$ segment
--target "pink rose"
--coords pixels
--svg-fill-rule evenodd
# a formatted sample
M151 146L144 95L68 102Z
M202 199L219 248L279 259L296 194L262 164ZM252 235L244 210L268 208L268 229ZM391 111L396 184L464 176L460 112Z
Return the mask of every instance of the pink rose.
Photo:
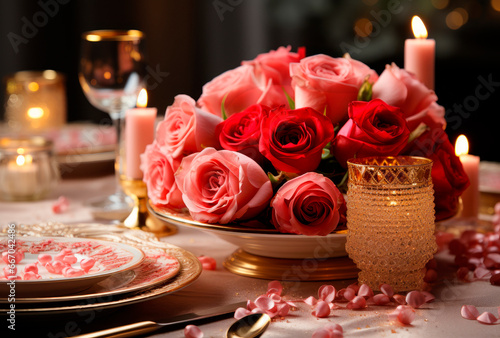
M227 117L244 110L253 104L260 104L272 107L287 104L282 89L274 85L272 79L258 78L252 65L246 64L225 72L218 76L208 83L203 86L202 94L198 100L198 104L205 110L217 116L222 116L222 103L224 100L224 108Z
M238 220L245 220L256 216L266 208L273 194L272 185L263 169L254 161L241 153L224 150L218 151L212 148L207 148L202 151L188 156L183 159L180 167L175 175L177 184L182 193L182 197L193 219L202 222L224 224Z
M196 107L195 100L186 95L177 95L172 105L167 108L164 119L158 124L156 132L156 140L159 146L163 151L171 154L174 158L200 151L205 147L212 147L219 148L219 144L218 139L215 135L215 126L223 120L219 117L215 116Z
M344 202L343 196L333 182L329 179L320 174L313 172L308 172L287 182L282 186L279 189L271 202L272 212L272 221L275 226L280 232L307 235L319 235L324 236L332 232L338 225L340 218L340 210Z
M282 91L285 90L288 95L293 98L294 94L291 83L290 70L290 63L296 63L305 57L305 48L299 48L297 53L290 52L291 46L285 47L280 47L275 51L271 51L267 53L259 54L253 61L243 61L242 65L250 65L254 67L256 76L261 82L266 83L270 79L272 79L274 85L279 86L278 90Z
M290 74L292 78L292 85L295 91L295 108L310 107L322 113L326 111L326 116L329 117L334 125L344 122L347 118L347 107L350 102L357 100L358 92L364 80L368 75L371 82L375 82L378 77L377 73L361 62L348 58L333 58L326 55L318 54L303 59L298 63L294 63L290 64Z
M412 74L403 69L398 68L394 63L391 65L387 65L372 89L373 99L378 98L386 102L387 104L401 108L405 116L410 131L414 130L421 122L432 128L438 127L443 129L446 125L445 117L445 109L436 103L437 97L433 90L429 89Z
M175 180L174 174L181 163L181 159L175 159L169 154L162 152L157 143L155 142L147 146L145 152L141 156L141 169L144 173L143 180L146 184L149 198L154 205L160 205L169 207L175 209L181 209L185 207L182 197L182 193L177 187Z

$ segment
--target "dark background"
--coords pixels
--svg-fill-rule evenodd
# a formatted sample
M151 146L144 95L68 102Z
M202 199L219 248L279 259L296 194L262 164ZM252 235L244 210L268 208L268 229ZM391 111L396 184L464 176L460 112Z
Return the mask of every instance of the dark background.
M91 121L97 123L108 123L109 119L106 114L95 109L85 99L77 79L79 43L82 32L94 29L140 29L146 33L149 65L162 76L149 91L149 106L157 107L160 114L172 103L175 95L182 93L198 99L202 85L224 71L238 66L242 60L252 59L258 54L290 44L295 52L299 46L306 46L307 55L322 53L337 57L349 51L352 57L366 63L380 74L388 63L394 62L403 69L404 40L412 37L410 23L412 15L418 15L425 21L430 37L436 39L436 92L439 98L438 102L447 109L448 131L452 144L460 133L468 135L471 153L481 156L482 160L500 162L498 92L500 88L500 11L500 0L403 0L399 1L367 0L198 0L0 0L0 78L19 70L55 69L67 75L68 121ZM23 24L39 22L45 16L49 18L28 38L23 35ZM11 39L15 35L27 38L14 49ZM1 111L3 118L4 86L3 82L0 91ZM355 33L355 23L364 18L364 22ZM488 89L484 81L492 83Z

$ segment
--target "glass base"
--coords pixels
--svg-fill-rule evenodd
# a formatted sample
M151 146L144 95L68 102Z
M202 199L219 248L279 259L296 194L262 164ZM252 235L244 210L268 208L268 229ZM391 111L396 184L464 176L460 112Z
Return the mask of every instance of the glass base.
M122 193L116 192L118 193L101 198L87 201L86 206L90 208L93 216L95 219L112 220L122 221L129 215L132 210L134 206L134 202L132 198Z

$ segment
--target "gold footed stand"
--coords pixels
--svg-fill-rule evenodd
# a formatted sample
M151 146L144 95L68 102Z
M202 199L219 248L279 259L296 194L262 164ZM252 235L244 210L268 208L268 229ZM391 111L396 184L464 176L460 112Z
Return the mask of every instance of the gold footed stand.
M336 280L357 279L359 270L349 257L341 257L321 259L286 259L258 256L238 249L223 262L224 267L231 272L242 276L265 279L272 279L296 281L311 281Z
M134 201L134 208L128 216L123 222L124 226L131 229L138 229L153 233L158 238L172 235L177 233L177 227L166 223L152 216L149 212L147 206L147 188L145 183L141 180L134 179L120 178L120 183L125 193L131 197Z

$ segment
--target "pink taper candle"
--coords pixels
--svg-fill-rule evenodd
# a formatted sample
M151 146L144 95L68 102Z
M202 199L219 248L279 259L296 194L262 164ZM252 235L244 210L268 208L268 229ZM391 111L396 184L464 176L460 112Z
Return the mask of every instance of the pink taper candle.
M143 175L142 171L140 169L140 155L144 152L147 145L153 143L155 130L155 121L157 113L157 108L145 108L147 104L147 92L143 89L140 93L137 102L137 108L127 110L125 116L125 143L126 167L125 174L128 179L142 179Z
M405 41L404 58L404 69L412 73L423 83L430 89L434 90L435 64L435 39L427 39L427 31L422 21L417 15L412 18L412 29L416 39L408 39Z
M479 202L480 198L479 187L479 167L480 159L478 156L468 155L468 143L467 139L464 135L460 135L457 139L455 147L455 153L460 159L465 171L469 178L470 184L468 188L461 194L462 204L461 218L477 219L479 212Z

